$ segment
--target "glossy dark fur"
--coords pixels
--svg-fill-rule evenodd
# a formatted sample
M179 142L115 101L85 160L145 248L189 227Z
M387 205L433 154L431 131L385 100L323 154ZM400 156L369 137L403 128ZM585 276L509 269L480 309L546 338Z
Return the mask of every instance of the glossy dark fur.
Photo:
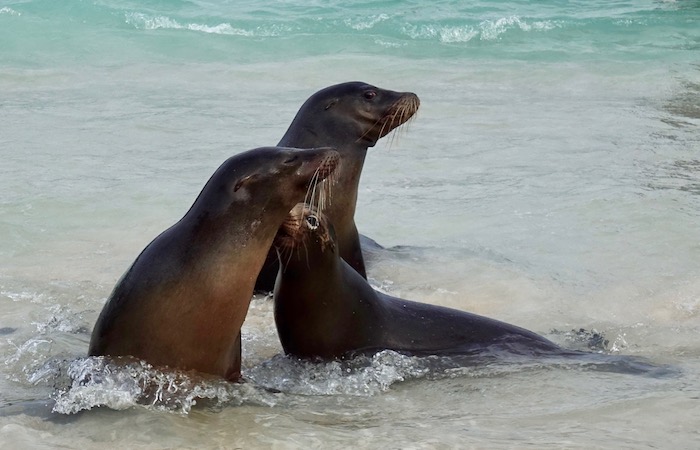
M284 352L298 357L331 359L388 349L412 355L446 355L473 354L488 349L523 354L559 354L567 352L543 337L522 328L492 319L463 311L405 300L377 292L339 256L332 228L327 220L302 205L298 205L281 227L274 241L282 264L276 283L274 294L274 317Z
M354 220L360 177L368 148L374 146L378 140L411 118L419 108L419 99L415 94L407 92L396 92L379 88L362 82L349 82L328 87L312 95L301 107L286 133L278 144L287 147L307 148L329 146L336 148L341 156L341 164L333 175L334 182L332 200L323 212L335 226L340 256L362 276L367 278L358 233ZM273 290L278 268L276 251L271 249L256 284L256 290L265 292Z
M241 363L240 329L247 312L255 281L277 230L293 206L304 198L315 174L320 180L333 171L339 159L338 153L329 148L304 150L269 147L244 152L230 158L214 173L184 217L153 240L142 252L117 284L99 316L91 337L89 355L129 356L145 360L151 364L212 374L231 380L239 379Z

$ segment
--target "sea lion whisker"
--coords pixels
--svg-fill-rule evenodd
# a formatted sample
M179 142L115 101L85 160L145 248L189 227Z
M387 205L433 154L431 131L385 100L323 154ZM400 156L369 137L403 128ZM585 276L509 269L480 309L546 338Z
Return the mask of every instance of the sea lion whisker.
M322 199L322 190L319 190L318 194L315 199L315 201L310 204L311 207L318 208L318 207L321 203Z
M314 209L317 211L322 211L325 207L325 189L321 189L319 192L318 200L317 204Z
M294 254L294 249L295 248L291 247L286 249L284 249L288 251L288 256L284 265L285 271L289 265Z
M316 204L320 204L321 200L322 194L323 189L319 189L318 194L317 196L315 192L314 193L314 194L310 200L310 202L306 203L305 208L307 204L312 206ZM301 221L303 222L305 214L304 214L302 210Z
M401 116L399 118L399 122L402 126L397 126L393 131L387 146L388 148L392 148L394 144L399 145L400 138L406 133L407 133L411 125L418 115L417 107L418 109L418 102L414 100L410 102L402 106Z
M329 181L327 195L328 193L328 206L332 205L333 193L332 195L333 190L333 186L336 184L337 180L334 173L331 176L331 180Z
M319 212L321 212L325 210L325 209L330 203L332 187L332 182L329 181L324 184L323 197L323 201L321 207L319 208Z
M361 135L358 138L355 142L360 142L367 136L368 136L371 131L375 129L376 126L383 122L384 118L385 117L380 117L382 118L377 119L374 124L370 127ZM381 136L381 132L380 131L379 136Z
M304 236L302 240L303 248L306 256L305 259L307 267L309 270L311 268L310 263L309 252L307 244L307 235L304 235Z
M326 193L327 187L324 179L323 184L319 190L318 197L316 202L310 206L317 211L322 211L325 207L326 197Z
M318 198L312 198L310 204L317 211L323 211L330 202L330 198L332 186L335 180L333 177L334 172L329 174L325 179L321 181L321 186L319 187Z
M313 183L311 182L307 188L307 189L303 202L305 203L308 201L310 193L313 187ZM312 180L313 182L313 177Z
M314 183L311 192L310 198L308 202L305 201L305 203L312 203L315 201L316 195L316 189L317 185L318 184Z
M389 118L389 120L384 121L380 130L379 135L380 136L386 135L384 133L385 129L389 129L390 130L393 123L393 119Z
M318 181L319 174L320 168L317 168L312 177L308 188L307 189L307 193L304 199L304 203L314 202L313 201L315 194L316 188ZM309 198L309 193L311 196L310 200Z
M382 126L377 136L382 137L384 128L386 125L390 116L395 113L397 106L401 101L400 99L394 103L390 105L385 114L377 119L371 127L356 140L356 143L360 141L364 138L381 123Z

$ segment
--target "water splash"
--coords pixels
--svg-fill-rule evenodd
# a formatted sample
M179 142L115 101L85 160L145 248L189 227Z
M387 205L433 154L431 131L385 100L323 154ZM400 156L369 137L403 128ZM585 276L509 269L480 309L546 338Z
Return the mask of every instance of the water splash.
M143 361L130 358L91 357L67 359L52 358L26 377L31 384L52 386L53 413L72 414L99 407L121 410L137 407L186 415L199 403L214 408L247 405L269 406L284 405L294 400L290 396L331 396L338 395L370 397L387 391L396 383L418 379L432 380L461 377L488 378L535 370L591 370L658 376L676 375L677 371L665 366L658 366L636 358L595 353L581 354L581 358L571 357L536 358L520 355L477 355L413 357L387 350L370 356L362 355L346 360L325 362L303 361L288 356L278 355L244 372L245 383L231 383L219 378L195 373L157 368Z
M45 360L51 352L53 341L43 336L36 336L18 345L9 340L8 343L13 346L15 350L13 354L5 358L4 364L7 368L7 378L15 382L22 382L26 378L31 378L31 374L36 370L37 361Z
M187 415L195 405L206 400L212 400L207 405L214 407L250 404L273 406L277 401L274 395L247 383L235 384L216 377L207 377L191 372L172 371L156 368L144 361L118 358L100 357L81 358L70 360L53 360L37 371L33 381L52 383L55 390L51 397L55 402L53 412L64 414L72 414L97 407L107 407L111 409L120 410L138 407Z
M51 315L47 320L39 322L31 322L36 326L37 330L40 334L47 334L53 332L60 332L76 334L88 334L89 330L86 322L82 314L73 312L71 309L61 305L53 305L48 308Z
M324 362L303 361L289 356L278 355L254 368L243 374L255 383L268 388L292 394L311 395L336 395L371 396L386 391L394 383L425 376L430 371L419 359L387 350L379 352L371 356L360 356L348 360Z
M373 396L385 391L397 382L424 377L432 372L435 359L410 357L391 351L383 351L371 356L361 356L345 361L311 362L278 355L244 372L245 383L235 384L216 377L206 377L192 372L172 371L160 369L140 360L118 358L90 357L71 359L52 358L27 377L32 384L44 384L52 387L53 413L70 414L99 407L121 410L138 407L187 415L198 402L214 408L247 404L274 406L285 401L287 395L332 395ZM455 376L446 371L444 376Z

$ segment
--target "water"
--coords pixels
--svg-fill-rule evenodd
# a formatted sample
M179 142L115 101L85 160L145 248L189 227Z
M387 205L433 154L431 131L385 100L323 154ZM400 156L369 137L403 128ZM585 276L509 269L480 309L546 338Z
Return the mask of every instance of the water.
M697 1L477 2L243 2L215 1L144 2L27 0L0 2L0 371L0 447L125 447L364 448L539 447L570 448L695 447L700 419L700 277L700 5ZM572 362L502 361L475 367L445 367L387 352L366 360L316 365L281 357L269 299L255 298L244 327L244 386L166 372L138 363L117 371L96 358L85 358L92 326L113 285L152 237L182 217L213 170L232 153L278 142L302 101L323 86L359 79L388 89L416 91L422 102L417 119L370 150L361 183L357 222L361 231L387 246L402 246L369 265L372 284L394 295L469 310L530 328L570 348L585 348L591 337L571 330L595 330L609 342L595 351L643 358L670 371L623 375Z

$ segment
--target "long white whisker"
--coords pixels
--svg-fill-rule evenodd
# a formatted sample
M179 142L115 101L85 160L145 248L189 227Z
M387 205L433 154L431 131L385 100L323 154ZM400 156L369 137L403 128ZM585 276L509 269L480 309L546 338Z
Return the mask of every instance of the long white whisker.
M294 250L293 248L289 248L288 251L288 255L287 260L285 265L285 269L289 264L290 262L294 252Z
M317 168L312 177L304 199L304 203L308 203L313 202L316 190L316 186L318 183L320 168L321 167ZM308 196L311 195L311 198Z

